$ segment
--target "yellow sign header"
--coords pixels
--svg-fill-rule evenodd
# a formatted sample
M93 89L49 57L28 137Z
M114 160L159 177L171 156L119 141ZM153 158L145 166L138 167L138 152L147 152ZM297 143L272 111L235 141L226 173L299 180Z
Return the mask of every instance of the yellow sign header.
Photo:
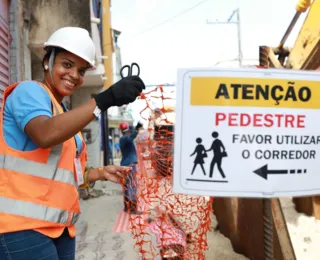
M290 108L297 108L316 109L320 108L320 82L315 81L297 80L270 79L250 78L203 77L202 77L193 77L191 80L191 105L198 106L235 106L240 107L244 106L253 107L267 107Z

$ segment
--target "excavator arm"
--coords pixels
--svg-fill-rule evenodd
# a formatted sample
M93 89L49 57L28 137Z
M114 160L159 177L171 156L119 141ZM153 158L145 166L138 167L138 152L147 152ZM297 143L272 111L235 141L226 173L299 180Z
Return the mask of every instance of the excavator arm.
M294 45L289 54L287 61L285 65L286 68L308 70L314 70L320 67L320 0L314 0L310 6L309 11L302 27L296 40Z
M299 1L296 7L296 13L293 18L278 46L274 47L260 46L260 66L275 68L281 68L301 70L314 70L320 67L320 0L299 0ZM285 42L299 18L300 14L307 11L308 13L302 27L297 37L293 48L284 47Z

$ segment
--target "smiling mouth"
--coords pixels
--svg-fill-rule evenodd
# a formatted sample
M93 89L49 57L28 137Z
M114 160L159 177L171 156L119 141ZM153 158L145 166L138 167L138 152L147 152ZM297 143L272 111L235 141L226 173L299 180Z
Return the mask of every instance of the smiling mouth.
M71 82L71 81L64 79L63 78L64 83L68 86L66 87L73 88L77 85L76 84Z

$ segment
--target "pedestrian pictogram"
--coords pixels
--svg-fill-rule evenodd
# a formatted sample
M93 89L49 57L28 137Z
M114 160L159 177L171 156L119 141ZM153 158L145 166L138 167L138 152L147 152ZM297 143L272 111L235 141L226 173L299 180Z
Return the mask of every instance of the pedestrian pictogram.
M196 154L196 157L194 161L194 165L192 170L191 175L193 174L197 166L197 165L201 165L200 166L202 170L204 175L206 175L206 172L203 165L205 163L204 158L208 157L207 156L207 154L205 148L201 143L202 143L202 139L198 137L196 140L197 144L198 144L196 147L194 151L190 156L192 156Z
M223 178L227 178L226 177L222 168L222 159L227 156L226 150L224 146L222 141L218 138L219 136L218 131L217 133L216 131L212 133L212 136L214 139L210 148L210 149L206 151L208 152L212 150L213 152L213 157L210 166L210 173L209 177L211 178L213 177L213 173L214 167L216 164L219 171L219 172Z
M179 70L178 76L175 139L174 174L174 191L196 195L250 197L270 197L311 195L320 193L320 176L318 172L320 165L320 127L318 123L320 110L320 73L313 72L285 70L233 69L218 69L187 69Z
M219 137L219 133L215 131L212 134L213 139L214 139L211 145L207 150L202 143L202 138L199 137L195 140L198 144L195 149L193 153L189 156L192 156L196 154L196 157L194 161L194 165L191 174L192 176L198 164L201 168L203 172L204 176L206 176L206 169L205 171L206 165L205 158L209 157L208 156L208 152L212 151L213 155L211 161L209 171L209 178L212 179L213 177L214 170L215 166L222 177L223 179L227 178L223 170L222 165L222 159L227 156L226 148L224 147L223 142L217 137ZM187 179L193 181L202 181L200 180L192 179ZM202 180L203 181L209 181L207 180Z

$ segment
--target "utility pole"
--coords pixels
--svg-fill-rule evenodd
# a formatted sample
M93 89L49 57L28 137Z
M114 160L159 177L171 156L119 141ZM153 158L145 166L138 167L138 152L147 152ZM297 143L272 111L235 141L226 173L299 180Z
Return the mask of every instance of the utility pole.
M112 85L114 83L113 78L113 41L111 23L111 17L110 4L111 0L102 0L102 37L104 62L105 72L104 88L106 89Z
M102 32L103 58L105 71L104 80L104 89L109 88L113 83L113 41L111 23L111 17L110 4L111 0L102 0ZM108 110L101 114L102 118L102 125L104 141L104 166L109 165L109 127Z
M209 21L207 18L207 24L235 24L237 25L238 37L238 56L239 66L242 67L242 61L243 57L242 52L241 33L240 13L240 12L239 8L238 8L236 9L235 9L227 21ZM236 21L231 21L231 20L236 13Z

